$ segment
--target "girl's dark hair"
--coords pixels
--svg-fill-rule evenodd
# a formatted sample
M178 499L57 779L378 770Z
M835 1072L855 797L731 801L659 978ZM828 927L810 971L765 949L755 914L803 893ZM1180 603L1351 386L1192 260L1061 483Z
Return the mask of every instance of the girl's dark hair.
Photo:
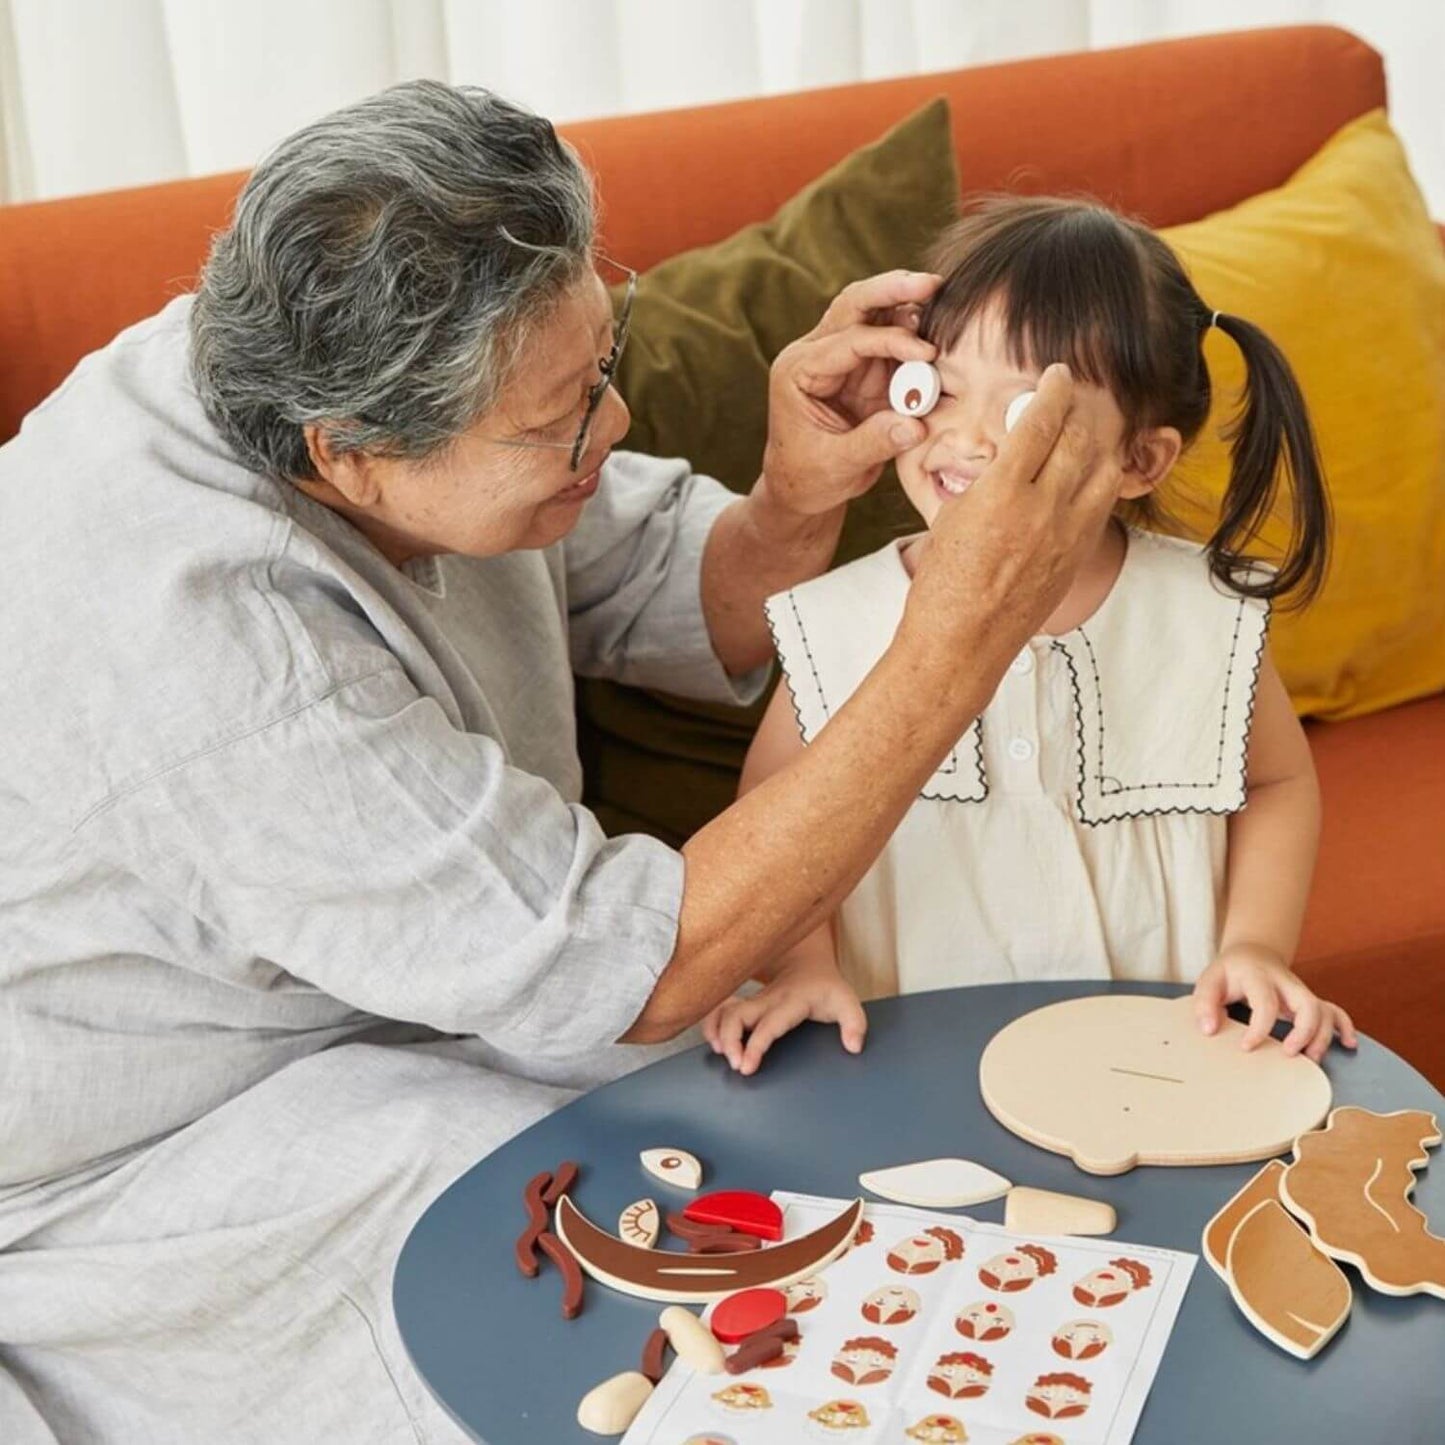
M1065 361L1077 378L1108 388L1124 413L1126 446L1149 427L1177 428L1186 448L1195 440L1210 414L1212 392L1202 344L1213 317L1172 250L1148 227L1096 203L1066 198L993 196L980 199L941 237L929 262L945 281L923 312L920 330L942 353L954 347L975 315L998 303L1012 360L1023 367ZM1329 561L1330 510L1315 438L1298 382L1282 352L1259 327L1237 316L1220 314L1216 323L1240 348L1247 368L1240 410L1225 431L1233 461L1218 523L1207 544L1212 574L1243 595L1305 603L1319 593ZM1274 510L1282 465L1289 475L1291 538L1275 574L1254 571L1246 550ZM1166 515L1152 496L1125 505L1131 521L1160 524Z

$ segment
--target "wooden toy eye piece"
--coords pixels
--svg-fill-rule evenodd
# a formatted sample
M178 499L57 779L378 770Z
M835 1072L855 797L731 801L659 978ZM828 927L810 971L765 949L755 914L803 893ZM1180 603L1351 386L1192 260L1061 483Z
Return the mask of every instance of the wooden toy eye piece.
M941 380L936 369L930 362L910 361L902 364L895 370L889 388L890 405L894 411L907 416L921 417L927 415L936 405L941 393Z
M1026 391L1015 397L1008 407L1005 414L1005 426L1006 432L1012 431L1034 397L1035 391Z

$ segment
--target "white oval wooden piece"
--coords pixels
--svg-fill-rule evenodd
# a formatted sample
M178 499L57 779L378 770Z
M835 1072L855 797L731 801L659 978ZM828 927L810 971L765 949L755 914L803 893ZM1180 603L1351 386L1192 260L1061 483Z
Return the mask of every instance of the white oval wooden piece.
M871 1192L892 1201L924 1208L949 1208L986 1202L1004 1196L1012 1186L1007 1179L982 1165L960 1158L941 1158L867 1172L859 1176L860 1185Z
M618 1234L624 1241L637 1247L649 1249L655 1245L660 1233L660 1216L656 1203L650 1199L644 1199L636 1202L623 1211L619 1219Z
M702 1179L702 1167L697 1158L687 1151L673 1148L654 1148L642 1152L640 1157L643 1168L659 1180L682 1189L695 1190L700 1186Z
M595 1387L580 1402L577 1413L578 1423L585 1429L598 1435L611 1436L621 1435L627 1430L653 1391L653 1384L639 1372L629 1371L614 1376Z
M1274 1038L1246 1053L1240 1046L1246 1026L1227 1019L1215 1035L1204 1035L1195 1019L1192 999L1110 994L1085 997L1050 1005L1017 1019L993 1037L980 1059L980 1088L985 1104L1004 1126L1038 1146L1070 1157L1082 1170L1103 1176L1123 1173L1139 1164L1194 1165L1249 1162L1282 1153L1303 1133L1315 1127L1330 1109L1331 1087L1322 1069L1302 1055L1288 1056Z
M1005 1228L1011 1232L1026 1234L1096 1236L1111 1234L1117 1225L1117 1216L1113 1207L1106 1202L1016 1185L1008 1194L1005 1207Z
M677 1357L700 1374L712 1375L722 1373L725 1367L725 1353L717 1339L695 1314L683 1307L674 1305L662 1310L658 1323L665 1332Z

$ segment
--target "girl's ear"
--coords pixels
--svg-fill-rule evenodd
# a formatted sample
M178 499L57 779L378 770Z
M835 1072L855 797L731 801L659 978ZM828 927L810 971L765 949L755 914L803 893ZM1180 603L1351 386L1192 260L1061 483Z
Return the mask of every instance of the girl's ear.
M1182 434L1174 427L1158 427L1143 431L1135 438L1130 448L1120 492L1120 499L1133 499L1143 497L1154 491L1176 463L1182 450Z

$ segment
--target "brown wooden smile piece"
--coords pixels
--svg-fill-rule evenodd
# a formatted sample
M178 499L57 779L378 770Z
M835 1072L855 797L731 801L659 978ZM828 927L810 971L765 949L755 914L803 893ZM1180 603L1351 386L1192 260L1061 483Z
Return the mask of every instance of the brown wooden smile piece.
M555 1230L586 1272L610 1287L638 1297L676 1303L705 1303L748 1288L780 1287L821 1270L846 1248L863 1215L864 1201L858 1199L838 1217L808 1235L753 1252L691 1256L630 1245L594 1225L564 1196L556 1207Z

